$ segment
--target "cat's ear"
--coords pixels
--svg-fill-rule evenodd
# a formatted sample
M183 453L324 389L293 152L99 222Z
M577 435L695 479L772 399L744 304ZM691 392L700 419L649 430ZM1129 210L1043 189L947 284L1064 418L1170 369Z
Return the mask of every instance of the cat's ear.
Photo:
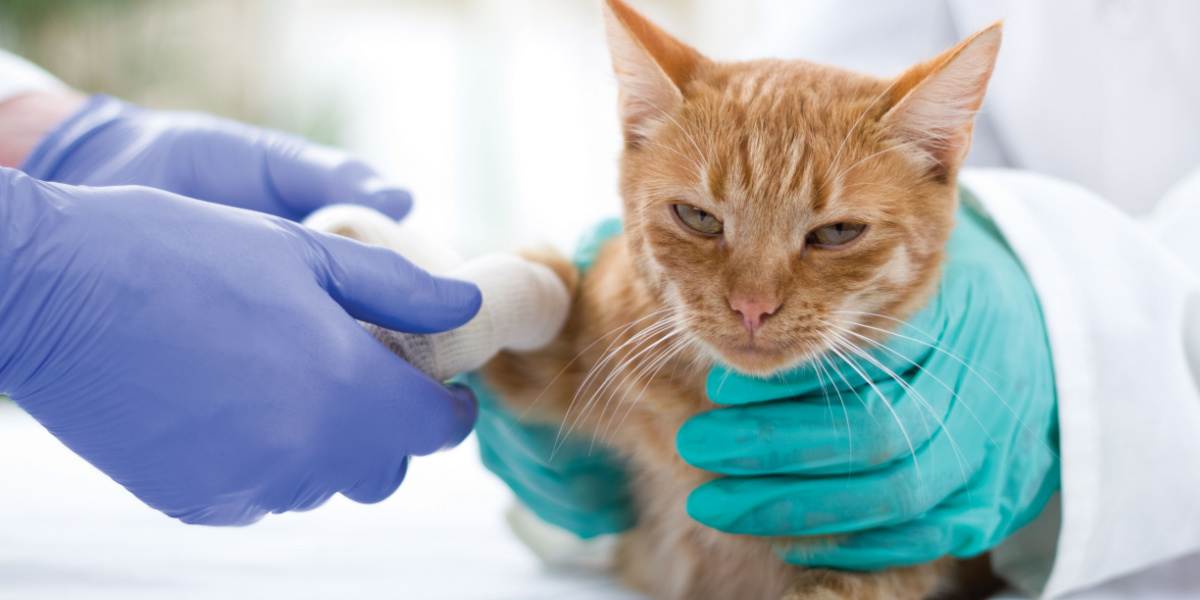
M605 0L604 11L608 43L620 91L620 113L627 142L635 143L644 137L650 126L670 115L683 101L683 89L693 75L697 67L706 60L697 51L668 34L631 8L621 0Z
M1002 40L1002 22L997 22L971 36L933 59L910 68L893 83L890 92L892 104L882 122L915 150L918 157L929 162L931 168L946 174L959 166L969 150L974 118L982 104Z

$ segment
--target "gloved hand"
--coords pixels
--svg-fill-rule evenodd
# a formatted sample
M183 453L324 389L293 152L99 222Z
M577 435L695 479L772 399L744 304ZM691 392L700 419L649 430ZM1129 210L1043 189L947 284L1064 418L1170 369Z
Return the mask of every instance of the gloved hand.
M21 168L35 179L88 186L142 185L170 191L187 197L258 211L298 221L327 204L341 203L358 204L374 208L398 220L411 209L412 200L408 192L386 183L371 166L333 149L317 146L292 136L202 114L145 110L106 96L93 96L73 115L42 139Z
M432 277L390 251L310 231L283 218L201 202L144 187L84 188L38 181L12 169L0 171L0 388L62 442L154 508L189 523L245 524L268 513L310 509L338 492L360 502L380 501L394 491L405 475L409 455L424 455L459 443L470 431L476 410L468 389L446 389L393 356L354 320L360 319L398 330L425 333L457 327L475 315L481 300L474 285Z
M709 374L709 395L716 403L729 406L694 417L679 430L676 443L683 458L693 466L725 475L694 490L686 508L701 523L731 533L798 538L778 548L787 561L808 566L870 570L928 562L946 555L969 557L988 551L1038 515L1059 484L1054 376L1051 356L1036 294L1022 268L988 223L964 208L948 248L948 261L941 285L931 305L904 325L884 346L871 343L847 330L867 315L839 314L843 355L772 380L759 380L716 369Z
M479 416L475 429L479 442L483 464L506 483L522 503L545 521L567 530L584 539L625 530L633 525L634 517L623 465L620 460L604 447L590 444L590 440L570 437L561 441L556 449L557 427L520 423L494 397L478 374L470 374L465 379L479 401Z

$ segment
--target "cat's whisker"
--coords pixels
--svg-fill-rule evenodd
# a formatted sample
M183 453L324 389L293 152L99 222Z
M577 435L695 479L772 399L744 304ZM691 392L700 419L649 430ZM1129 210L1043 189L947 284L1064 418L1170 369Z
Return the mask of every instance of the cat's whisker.
M833 381L833 374L827 371L823 363L819 360L813 360L814 371L818 378L818 382L829 411L831 426L835 420L832 405L826 385L826 377L836 394L842 409L847 435L847 476L850 472L850 462L853 456L853 433L848 411L839 389Z
M596 404L603 406L597 418L597 423L603 423L608 412L609 407L615 403L621 390L631 379L636 384L642 372L657 358L652 354L643 359L631 369L625 369L643 354L652 350L661 355L665 349L670 347L676 342L671 339L682 333L683 329L681 324L677 324L672 330L648 348L629 358L610 374L603 385L599 388L594 396L600 400ZM593 445L597 436L593 434ZM614 407L614 415L617 413Z
M880 188L902 193L910 191L908 189L900 186L872 181L863 181L844 186L839 190L844 193L849 190L860 188L869 188L871 189Z
M891 91L896 84L898 80L894 80L883 90L876 96L872 100L860 114L841 141L833 158L829 163L825 171L821 186L818 186L818 192L826 182L830 181L829 175L838 164L847 143L867 116L879 101L886 97Z
M615 368L609 369L599 386L595 388L573 422L571 428L581 422L598 406L603 405L606 396L606 392L634 361L662 344L678 333L677 321L672 317L663 320L666 326L658 329L656 333L643 339L648 340L644 345L639 343L630 348L629 353ZM576 393L583 391L582 386ZM604 412L599 416L602 420ZM570 428L566 435L570 434Z
M654 353L642 360L632 368L618 374L611 385L602 401L603 407L597 419L597 423L605 424L615 418L619 411L620 399L624 390L630 385L636 386L638 381L642 380L642 374L650 371L660 358L666 355L679 341L678 337L673 337L683 331L679 330L674 332L663 340L666 344L658 344ZM596 427L596 432L593 436L593 443L598 439L604 439L606 426ZM611 407L612 415L607 415Z
M854 323L859 327L888 334L895 337L922 344L956 361L982 381L995 395L1000 396L992 384L983 374L976 371L974 367L959 356L942 347L936 343L936 336L913 325L910 322L887 315L877 313L861 311L842 311L833 311L838 314L866 316L883 319L893 322L902 327L906 326L926 337L928 340L919 340L890 330L872 326L862 323Z
M828 357L827 353L822 353L817 357L826 363L830 371L838 375L839 379L841 380L848 390L854 391L856 397L865 408L869 408L859 392L857 387L851 384L836 366L832 359ZM868 410L867 413L877 425L878 423L878 418L874 411ZM833 344L822 336L824 345L827 347Z
M701 163L700 174L704 173L703 162L705 154L691 131L684 127L668 112L664 112L663 115L673 123L681 132L696 151L697 155L697 160Z
M663 367L668 364L681 353L692 345L691 338L683 337L675 342L663 355L654 369L650 371L642 388L629 402L623 415L610 430L606 426L606 431L600 439L605 439L610 434L614 435L622 426L644 396L649 387ZM614 410L613 419L617 416Z
M955 361L966 369L972 375L981 381L995 399L999 402L1014 416L1020 418L1018 411L1003 397L989 379L977 370L969 363L957 355L943 348L938 344L932 343L907 336L884 329L857 322L853 325L866 329L888 334L895 337L923 345ZM906 321L885 315L860 311L836 311L842 314L856 314L885 319L895 322L902 326L906 325L932 340L936 338L930 334L912 325ZM1022 427L1027 434L1035 434L1028 427L1021 418ZM1046 441L1041 442L1048 447L1057 457L1057 451Z
M603 378L609 376L612 371L611 365L617 364L627 359L630 354L636 352L647 344L651 344L670 328L670 318L664 318L639 331L603 354L577 386L571 403L584 398L592 399L588 392L598 386ZM582 409L587 408L586 403Z
M581 420L588 407L584 405L577 414L575 419L571 420L571 413L581 395L587 390L589 385L607 365L611 363L626 347L638 348L645 340L650 339L671 325L673 320L669 317L656 321L611 350L607 351L601 359L596 362L585 377L577 387L566 411L554 443L551 455L553 457L574 428ZM566 424L570 419L571 425Z
M697 173L704 173L705 168L698 157L689 156L678 150L656 140L652 140L651 142L653 146L667 151L690 163L692 167L696 169Z
M840 181L855 168L867 161L885 154L915 146L920 147L928 144L924 139L915 139L894 144L882 150L870 154L858 160L836 174L830 181Z
M566 412L569 415L579 397L604 366L610 362L627 346L631 344L640 344L641 340L666 326L668 319L661 319L646 327L622 342L619 337L609 344L602 356L591 368L577 387Z
M646 320L671 310L670 306L651 311L639 318L618 326L599 336L577 353L556 373L531 402L520 414L520 418L524 418L542 399L548 390L586 353L602 341L611 336L618 336L606 347L605 352L612 348L621 334L638 324ZM568 413L572 407L568 406Z
M845 348L882 371L902 387L909 396L913 398L923 410L931 416L939 426L938 430L946 435L949 442L956 455L963 485L967 484L969 479L966 466L969 462L955 438L942 417L938 415L931 403L905 380L876 358L837 333L833 332L836 340ZM927 432L931 437L935 432L929 430L926 422ZM834 324L824 323L831 327L836 327Z
M829 346L829 350L833 353L858 374L861 379L870 387L890 414L900 430L908 446L917 475L919 480L923 480L920 465L912 438L896 410L891 405L887 398L859 365L840 348L835 344Z
M943 380L935 374L907 357L884 344L856 332L843 328L844 332L862 339L885 351L903 360L926 374L960 401L972 417L987 434L987 429L972 407ZM986 385L993 396L1000 401L1011 414L1018 419L1023 430L1028 434L1036 438L1040 439L1036 432L1030 429L1018 412L1006 401L990 383L980 375L974 374ZM1057 456L1057 451L1049 442L1042 440L1043 444ZM846 325L863 327L869 329L878 329L859 323L853 322ZM965 367L970 368L964 361L946 353ZM917 340L896 334L899 337L919 343L924 343ZM924 344L934 350L940 350L939 348L931 344ZM988 433L990 442L996 443L995 439Z

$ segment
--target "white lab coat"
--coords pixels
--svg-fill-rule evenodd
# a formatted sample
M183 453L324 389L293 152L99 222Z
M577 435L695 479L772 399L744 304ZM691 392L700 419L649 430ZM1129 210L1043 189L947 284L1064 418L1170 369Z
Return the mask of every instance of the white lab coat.
M969 171L962 176L1021 259L1040 295L1053 349L1060 404L1062 493L1040 519L999 548L992 559L999 570L1023 590L1051 597L1122 598L1200 598L1200 306L1200 2L1111 0L924 0L860 2L782 1L768 3L766 31L740 51L747 57L767 53L832 63L886 76L933 55L994 20L1006 19L1004 46L976 134L971 164L1014 167L1055 177L991 170ZM714 14L729 7L713 3Z

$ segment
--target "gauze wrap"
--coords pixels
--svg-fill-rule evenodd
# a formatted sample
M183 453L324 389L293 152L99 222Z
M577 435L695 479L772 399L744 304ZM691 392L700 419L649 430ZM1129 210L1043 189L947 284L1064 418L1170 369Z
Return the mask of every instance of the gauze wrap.
M303 222L307 227L395 250L415 264L433 273L474 283L481 289L483 302L479 313L464 326L444 333L425 335L396 332L364 322L365 327L391 350L431 377L442 380L477 369L502 350L531 351L545 346L559 333L567 317L570 299L566 288L556 274L547 267L512 255L491 254L464 261L446 246L430 239L370 208L350 205L334 205L317 211Z

